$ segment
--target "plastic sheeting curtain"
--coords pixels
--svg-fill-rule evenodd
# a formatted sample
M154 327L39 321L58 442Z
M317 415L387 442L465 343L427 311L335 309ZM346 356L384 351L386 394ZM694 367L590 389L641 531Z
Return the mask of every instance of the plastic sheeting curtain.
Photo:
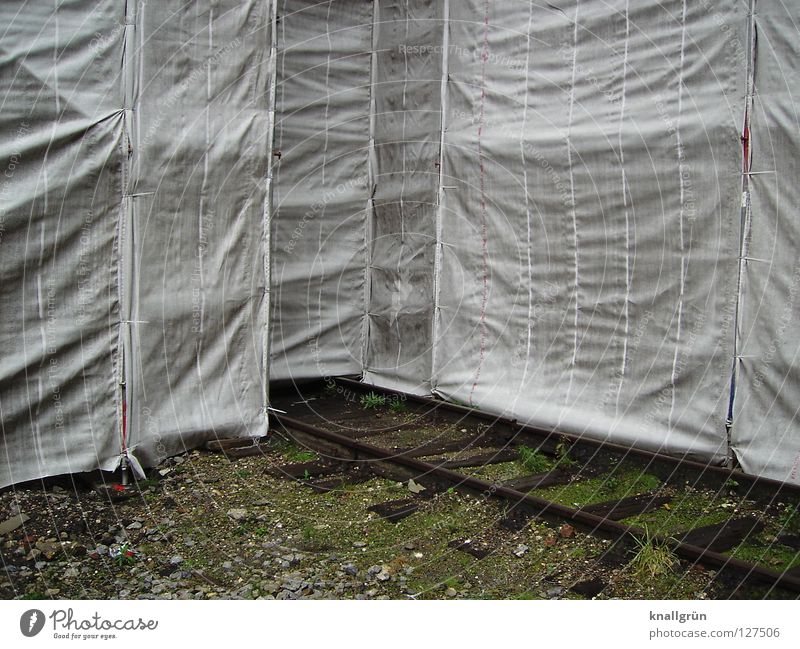
M742 116L747 60L747 10L737 3L523 2L476 0L454 3L379 0L371 3L282 3L277 150L280 171L274 228L272 378L299 379L362 371L366 380L401 389L437 394L544 425L721 462L730 454L726 432L737 301Z
M370 82L373 18L372 2L320 2L281 1L279 7L276 126L274 148L276 181L272 225L272 327L270 379L281 381L361 373L364 341L367 207L370 194L368 164L371 87Z
M721 3L711 11L699 3L567 2L545 4L476 0L451 4L444 179L450 187L443 192L440 321L435 342L434 389L444 396L540 425L720 462L727 457L726 422L735 313L744 56L726 47L719 20L744 44L746 15L737 3Z
M126 448L148 465L215 435L257 435L265 433L265 368L263 362L268 296L265 268L270 86L272 6L265 2L161 3L101 1L51 4L6 1L0 7L4 32L0 38L0 159L4 165L0 209L0 425L0 486L53 474L116 468Z
M131 168L126 199L128 224L121 239L130 251L129 317L131 354L125 369L130 416L129 443L140 460L149 463L192 447L212 436L259 436L266 433L264 348L268 300L265 269L267 244L265 203L269 144L269 69L271 37L270 3L229 1L214 3L150 3L138 5L131 69L136 105L131 117Z
M434 269L440 154L443 11L446 4L438 1L382 1L375 3L377 44L373 86L375 90L373 178L375 189L371 211L368 322L369 329L364 367L365 380L410 392L428 393L430 389L434 292Z
M146 464L215 435L256 435L264 433L265 383L358 373L381 385L453 399L533 423L721 463L735 456L748 471L790 481L798 480L796 333L798 235L791 219L796 204L796 11L783 5L705 0L700 2L427 0L117 3L110 0L51 6L9 1L0 6L6 29L1 39L0 222L0 419L3 436L0 484L62 472L115 467L126 445ZM734 374L733 424L729 439L726 424Z
M733 448L745 471L795 483L800 482L800 436L798 432L800 365L800 226L797 219L800 200L798 177L800 75L797 71L799 7L794 3L757 2L753 19L753 77L748 90L753 98L749 123L749 154L745 167L748 174L745 189L740 312L738 334L736 393L732 437Z
M4 29L0 45L0 187L0 431L0 486L53 474L114 467L119 459L118 336L120 313L118 294L120 267L117 234L121 205L125 144L120 66L124 45L124 9L121 3L110 0L103 2L74 2L54 12L52 3L3 2L0 6L0 22Z

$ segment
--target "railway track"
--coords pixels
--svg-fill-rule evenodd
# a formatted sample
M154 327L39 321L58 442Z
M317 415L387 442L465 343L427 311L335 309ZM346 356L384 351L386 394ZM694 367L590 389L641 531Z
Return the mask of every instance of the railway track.
M521 529L532 518L571 526L614 542L607 556L626 563L642 545L667 546L689 566L702 565L737 585L758 583L796 597L800 590L800 535L797 510L799 489L786 484L692 461L546 431L442 401L384 390L342 377L331 383L309 385L273 394L272 429L321 454L322 461L295 463L271 469L279 475L305 482L311 488L323 492L378 475L409 483L410 496L373 507L373 511L393 522L414 514L425 498L448 489L505 501L506 513L500 524L511 529ZM217 448L235 457L259 452L234 441ZM731 501L729 511L707 513L702 505L710 499ZM455 547L477 556L481 552L455 541Z

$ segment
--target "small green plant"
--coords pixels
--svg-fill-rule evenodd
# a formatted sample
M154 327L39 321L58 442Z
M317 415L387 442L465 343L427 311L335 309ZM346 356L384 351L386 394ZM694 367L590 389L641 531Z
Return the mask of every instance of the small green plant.
M518 600L533 600L540 599L532 592L527 590L512 596L511 599Z
M304 472L303 476L303 480L305 481L309 481L311 479L311 475L309 470L307 468Z
M778 521L782 529L783 533L800 533L800 516L796 507L791 505L786 505L779 516Z
M269 529L265 526L261 526L257 527L253 530L253 534L258 537L262 537L266 536L269 532Z
M405 402L399 399L395 398L390 402L389 407L391 411L396 414L400 414L404 413L408 411L408 407L406 406Z
M336 394L337 386L334 380L330 379L326 381L326 382L323 390L325 394L329 395Z
M119 549L119 553L115 556L115 560L118 565L123 566L134 564L136 560L134 551L128 543L124 543Z
M386 397L382 395L379 395L372 391L367 394L361 396L360 401L361 404L364 409L374 409L381 406L384 406L386 402Z
M40 600L49 599L46 595L38 591L32 591L27 593L20 598L23 600Z
M587 556L587 552L586 548L582 547L578 547L569 552L569 557L573 559L582 559Z
M524 445L519 447L518 451L520 463L529 471L535 474L549 471L552 467L550 460L540 452Z
M310 523L306 523L301 530L301 544L304 549L311 551L316 551L323 550L329 547L329 545L320 531L315 526Z
M286 458L291 462L301 463L313 461L317 459L316 453L308 450L301 450L294 448L296 449L289 450L286 454Z
M646 525L644 539L633 537L638 548L636 554L629 564L635 576L641 578L655 578L671 573L678 560L671 548L666 543L656 541L651 534Z
M555 453L558 460L557 464L562 467L566 467L573 466L576 462L569 457L570 446L566 440L563 440L557 444L555 448Z
M250 521L245 521L232 530L235 536L245 536L251 534L254 530L255 526L254 522Z
M454 577L449 577L442 581L442 586L445 588L452 588L458 590L462 588L461 582L458 578Z
M247 470L240 469L235 471L235 475L239 478L244 479L251 477L251 472Z

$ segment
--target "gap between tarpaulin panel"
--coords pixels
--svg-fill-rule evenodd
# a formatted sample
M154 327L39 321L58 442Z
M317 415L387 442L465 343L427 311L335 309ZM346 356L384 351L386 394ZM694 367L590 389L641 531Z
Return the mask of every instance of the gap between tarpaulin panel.
M377 156L375 148L376 119L377 103L375 94L376 90L378 69L377 57L378 53L380 30L380 0L373 0L373 7L370 63L368 143L367 150L367 188L368 194L365 207L364 236L364 289L363 293L364 311L362 322L360 351L361 355L360 364L362 379L367 371L367 361L371 336L370 329L371 284L372 278L371 268L372 264L373 226L373 221L375 217L375 202L374 198L376 194Z
M118 242L119 267L117 280L120 317L116 368L118 425L120 441L120 452L119 463L123 471L123 483L127 482L127 470L130 466L140 478L145 476L142 467L133 455L135 444L130 444L131 420L131 408L128 400L134 379L132 364L132 340L133 300L135 281L134 258L134 232L136 191L138 178L137 155L139 150L137 114L139 73L138 56L136 46L137 26L140 22L140 11L144 11L145 4L128 1L125 5L125 18L121 67L121 76L123 88L122 189Z
M262 219L262 244L264 283L264 296L262 302L262 374L263 388L262 392L265 430L269 432L270 395L269 388L271 341L270 331L271 327L271 233L273 213L274 165L276 118L278 35L277 28L278 0L271 0L270 5L270 48L269 69L270 81L268 105L268 129L266 141L267 163L266 183Z
M728 409L726 425L726 465L733 466L739 463L732 445L732 433L738 366L741 359L739 352L742 312L742 292L748 255L747 244L752 219L749 182L752 159L752 145L750 123L753 106L753 97L755 90L755 71L757 44L757 29L755 19L756 0L749 0L747 15L747 64L745 84L745 95L741 139L742 146L740 222L740 235L738 257L738 272L733 337L733 357L731 365Z
M445 187L444 182L445 148L447 125L446 115L449 71L449 0L444 0L442 19L442 65L440 91L440 147L438 164L439 168L437 194L437 204L435 216L434 266L433 271L433 290L434 306L432 316L431 339L431 364L430 389L432 394L437 394L436 369L436 353L441 325L441 308L440 303L441 277L443 258L442 224L445 207Z

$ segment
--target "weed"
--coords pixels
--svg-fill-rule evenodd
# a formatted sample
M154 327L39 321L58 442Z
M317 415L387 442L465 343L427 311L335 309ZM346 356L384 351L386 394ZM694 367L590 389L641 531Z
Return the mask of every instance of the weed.
M136 562L135 553L128 543L124 543L119 549L119 553L114 558L117 564L121 566L131 565Z
M575 465L575 461L570 458L569 455L570 447L567 441L563 440L557 444L555 448L555 452L558 459L557 464L562 467L569 467Z
M800 533L800 516L798 516L798 511L796 507L791 505L786 505L778 517L778 522L781 528L784 533Z
M360 401L361 404L364 409L374 409L380 406L385 405L386 401L386 397L383 395L379 395L372 391L367 394L361 396Z
M324 389L324 393L330 395L336 393L337 386L334 380L328 380L325 384Z
M587 551L584 547L579 547L572 550L569 554L570 558L575 559L584 559L587 555Z
M646 577L650 579L671 573L678 560L671 548L665 543L655 541L649 530L645 525L645 539L634 537L638 549L636 554L630 563L634 575L640 578Z
M552 464L548 458L538 451L524 445L519 447L518 451L520 463L529 471L535 474L547 472L552 468Z
M458 590L462 588L462 585L459 579L455 577L449 577L442 581L442 585L446 588L452 588Z
M244 536L250 533L253 529L253 524L249 522L245 522L234 528L233 533L236 536Z
M311 551L316 551L323 550L330 547L319 530L315 528L312 524L308 523L301 530L302 545L304 549Z
M38 591L33 591L28 593L27 593L20 598L23 600L41 600L48 599L48 596L45 595Z
M313 461L317 459L317 454L308 450L300 450L295 448L286 452L285 457L291 462L295 462L300 463Z
M262 537L266 536L269 532L269 529L265 526L258 526L260 527L256 527L253 531L253 534L258 537Z
M518 600L531 600L540 599L531 591L527 590L512 596L511 599Z
M390 403L389 407L392 412L396 414L400 414L404 413L408 411L406 404L402 400L394 398Z
M308 481L311 479L311 475L308 469L307 469L304 471L303 478L304 481Z
M252 473L250 471L241 469L235 471L235 475L241 479L245 479L251 477Z

